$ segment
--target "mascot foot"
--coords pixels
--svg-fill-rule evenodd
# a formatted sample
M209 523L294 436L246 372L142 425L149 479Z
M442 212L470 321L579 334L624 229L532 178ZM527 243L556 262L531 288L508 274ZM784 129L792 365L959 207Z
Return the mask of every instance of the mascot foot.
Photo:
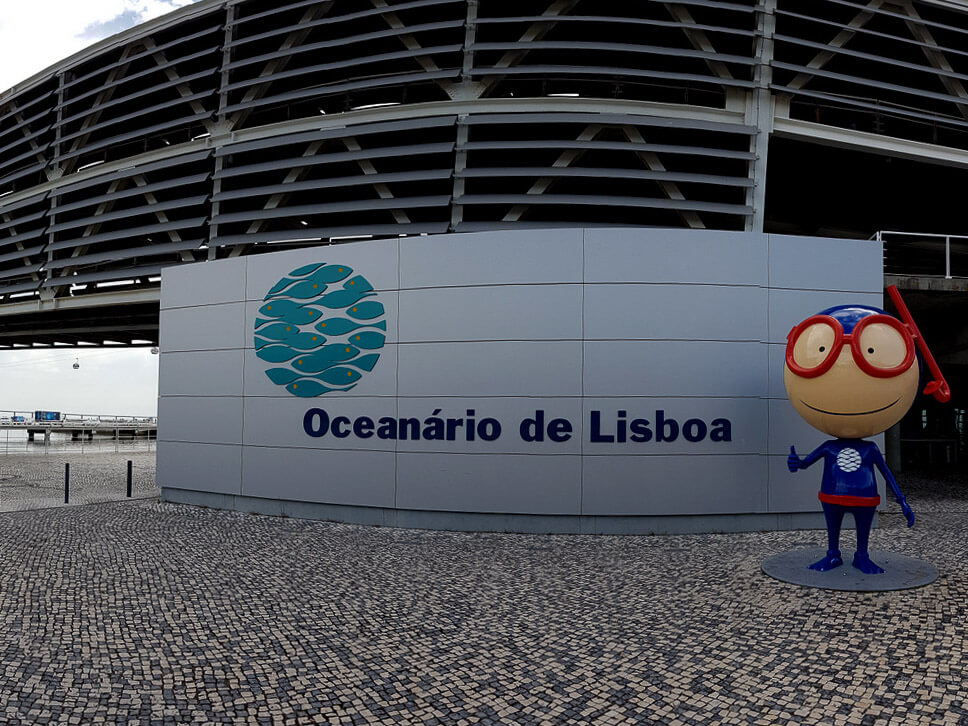
M840 555L840 552L832 551L828 551L826 556L822 559L808 566L809 569L823 572L831 570L842 565L843 561Z
M855 553L852 565L856 568L867 574L879 574L885 572L882 568L872 562L867 554Z

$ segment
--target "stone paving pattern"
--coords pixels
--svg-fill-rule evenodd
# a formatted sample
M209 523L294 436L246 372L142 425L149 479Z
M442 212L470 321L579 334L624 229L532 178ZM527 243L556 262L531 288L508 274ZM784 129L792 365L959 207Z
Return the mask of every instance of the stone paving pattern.
M132 460L132 498L157 498L161 492L155 485L155 454L152 450L108 452L94 450L93 454L64 451L47 454L0 455L0 512L64 506L65 464L70 464L69 503L74 504L86 504L126 499L127 461Z
M0 722L7 724L320 724L968 724L968 690L965 685L968 608L968 489L956 478L938 483L901 479L919 522L909 531L896 511L883 515L871 545L931 560L943 573L936 583L918 590L860 594L808 589L771 580L760 571L761 559L776 552L823 543L822 531L649 537L437 533L266 517L139 500L0 514L0 625Z

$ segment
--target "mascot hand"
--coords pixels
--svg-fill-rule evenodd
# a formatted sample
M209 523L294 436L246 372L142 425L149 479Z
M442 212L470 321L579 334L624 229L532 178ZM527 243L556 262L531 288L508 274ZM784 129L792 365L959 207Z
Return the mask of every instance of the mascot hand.
M903 496L898 501L901 507L902 512L907 521L907 525L909 528L913 526L915 519L914 514L910 507L907 503Z

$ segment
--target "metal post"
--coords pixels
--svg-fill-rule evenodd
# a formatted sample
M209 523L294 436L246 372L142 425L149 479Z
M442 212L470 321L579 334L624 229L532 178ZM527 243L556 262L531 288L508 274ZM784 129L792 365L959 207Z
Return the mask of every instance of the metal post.
M64 503L67 504L69 503L69 493L70 471L70 464L65 462L64 496Z
M127 464L127 481L126 494L128 498L132 498L132 461L128 459Z
M945 239L946 272L945 279L951 279L951 266L950 243L950 236L946 236Z
M896 474L902 472L901 431L900 423L893 426L884 432L885 438L885 456L889 469Z

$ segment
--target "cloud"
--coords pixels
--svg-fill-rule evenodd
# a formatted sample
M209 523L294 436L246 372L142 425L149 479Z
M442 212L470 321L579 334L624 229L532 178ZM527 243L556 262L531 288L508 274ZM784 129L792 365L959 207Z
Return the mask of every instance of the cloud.
M124 30L190 4L198 0L36 0L32 2L5 2L0 5L0 44L6 64L0 64L0 92L24 80L96 42Z
M137 11L129 9L110 20L106 21L96 21L87 26L77 37L93 42L121 32L136 25L141 22L141 18Z
M197 0L150 0L146 2L135 0L120 0L125 10L107 20L98 19L93 21L75 36L88 42L95 42L182 7L190 4Z

